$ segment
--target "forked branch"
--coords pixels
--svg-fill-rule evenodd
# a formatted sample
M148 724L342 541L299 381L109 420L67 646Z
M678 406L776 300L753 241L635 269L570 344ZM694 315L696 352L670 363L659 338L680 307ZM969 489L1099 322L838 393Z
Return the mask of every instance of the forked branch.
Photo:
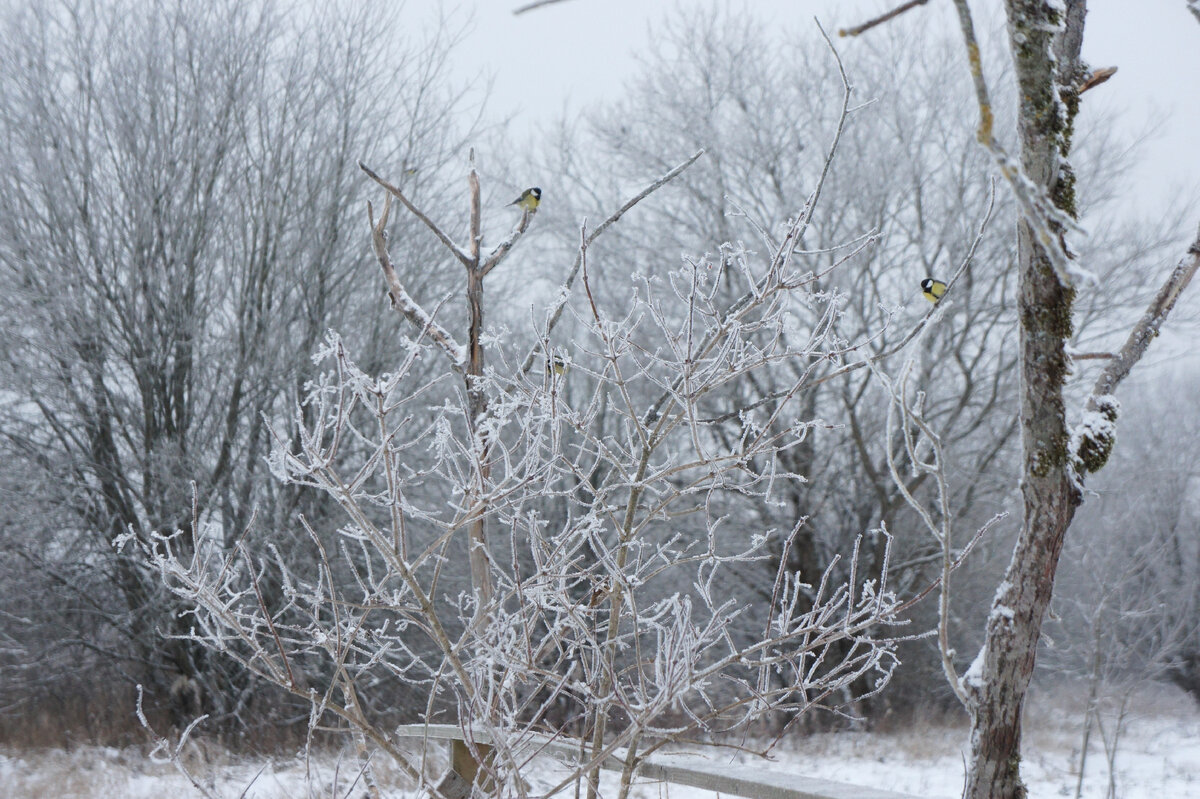
M372 206L368 201L368 216L372 231L372 244L389 289L389 296L396 310L425 334L447 355L456 370L461 371L464 363L464 351L449 332L435 321L405 290L399 280L387 248L387 224L390 213L391 199L390 194L385 200L383 212L376 224Z
M444 246L453 253L459 261L469 268L473 264L470 255L457 245L441 228L419 209L395 186L385 180L359 160L358 165L361 170L398 200L418 219L430 229Z

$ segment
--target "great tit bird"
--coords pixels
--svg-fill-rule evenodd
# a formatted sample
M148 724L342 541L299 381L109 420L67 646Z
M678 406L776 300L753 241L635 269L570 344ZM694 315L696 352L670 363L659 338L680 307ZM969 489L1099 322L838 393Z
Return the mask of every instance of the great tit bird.
M569 370L569 365L565 359L559 355L554 355L552 359L548 360L546 366L547 374L551 373L558 376L565 376Z
M946 292L947 286L944 282L931 278L924 278L920 284L924 297L935 304L939 302Z
M524 210L529 211L536 210L540 202L542 192L539 187L533 187L527 189L515 200L508 205L516 205Z

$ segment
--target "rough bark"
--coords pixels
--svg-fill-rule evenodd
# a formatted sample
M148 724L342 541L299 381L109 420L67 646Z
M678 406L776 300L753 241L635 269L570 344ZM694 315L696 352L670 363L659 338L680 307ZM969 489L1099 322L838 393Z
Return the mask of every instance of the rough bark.
M1037 646L1067 528L1081 499L1074 473L1062 391L1068 367L1065 345L1071 335L1074 289L1062 283L1029 222L1019 222L1021 402L1023 525L1004 580L997 592L987 624L984 648L965 680L972 712L971 763L964 795L970 799L1008 799L1027 795L1020 778L1021 719L1024 698L1034 667ZM1018 130L1022 168L1029 179L1047 192L1061 211L1074 215L1073 180L1064 159L1070 145L1070 127L1077 105L1072 85L1079 63L1085 1L1067 0L1067 19L1047 0L1007 0L1008 31L1019 88Z

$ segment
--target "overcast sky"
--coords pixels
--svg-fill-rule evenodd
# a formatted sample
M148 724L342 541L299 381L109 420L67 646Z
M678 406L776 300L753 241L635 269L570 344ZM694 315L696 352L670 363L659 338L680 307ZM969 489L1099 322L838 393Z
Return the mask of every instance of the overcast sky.
M495 78L491 109L497 114L511 114L519 130L536 130L538 125L551 123L565 108L580 109L620 93L622 84L638 68L632 55L646 42L648 27L679 8L710 6L708 0L569 0L514 17L512 12L528 0L463 0L459 6L475 19L456 61L463 76L483 71ZM1093 67L1117 65L1120 72L1102 88L1105 102L1129 111L1124 120L1131 128L1142 129L1147 119L1163 118L1163 128L1149 148L1146 162L1136 171L1139 200L1153 203L1188 190L1193 196L1200 192L1200 24L1187 10L1184 0L1091 0L1083 56ZM829 31L861 23L898 4L898 0L745 0L741 5L769 25L801 26L816 16ZM947 27L957 25L950 0L937 0L907 13L913 24ZM971 6L982 16L998 21L999 0L976 0ZM852 73L854 41L842 39L838 43ZM432 4L434 0L416 0L417 4Z

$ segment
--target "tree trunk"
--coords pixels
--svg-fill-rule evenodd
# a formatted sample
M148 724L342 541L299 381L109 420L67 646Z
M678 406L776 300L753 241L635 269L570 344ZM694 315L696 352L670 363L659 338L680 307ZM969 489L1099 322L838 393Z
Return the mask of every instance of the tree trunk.
M989 615L983 649L964 681L972 705L971 764L964 796L970 799L1017 799L1026 795L1019 772L1023 702L1033 671L1041 627L1050 599L1064 537L1081 497L1071 462L1070 437L1066 424L1063 385L1069 369L1064 345L1072 333L1073 288L1062 283L1030 224L1022 218L1018 226L1020 337L1023 525L1008 568ZM1074 216L1073 179L1068 165L1061 160L1069 149L1071 126L1078 103L1074 90L1086 3L1082 0L1066 0L1066 19L1048 0L1007 0L1008 29L1021 100L1018 112L1021 164L1026 176L1049 195L1059 209Z
M486 510L480 498L487 492L487 481L490 475L488 438L480 433L478 427L488 410L487 398L482 385L484 358L481 342L483 323L483 274L478 265L478 255L476 251L476 265L467 269L467 296L470 318L467 372L465 376L469 405L469 416L472 434L479 439L475 442L479 449L478 476L480 483L478 487L479 497L474 499L475 506L468 527L469 562L472 582L478 603L476 614L481 613L490 602L494 592L490 565L488 561L486 530ZM473 183L473 199L478 197L477 186Z

